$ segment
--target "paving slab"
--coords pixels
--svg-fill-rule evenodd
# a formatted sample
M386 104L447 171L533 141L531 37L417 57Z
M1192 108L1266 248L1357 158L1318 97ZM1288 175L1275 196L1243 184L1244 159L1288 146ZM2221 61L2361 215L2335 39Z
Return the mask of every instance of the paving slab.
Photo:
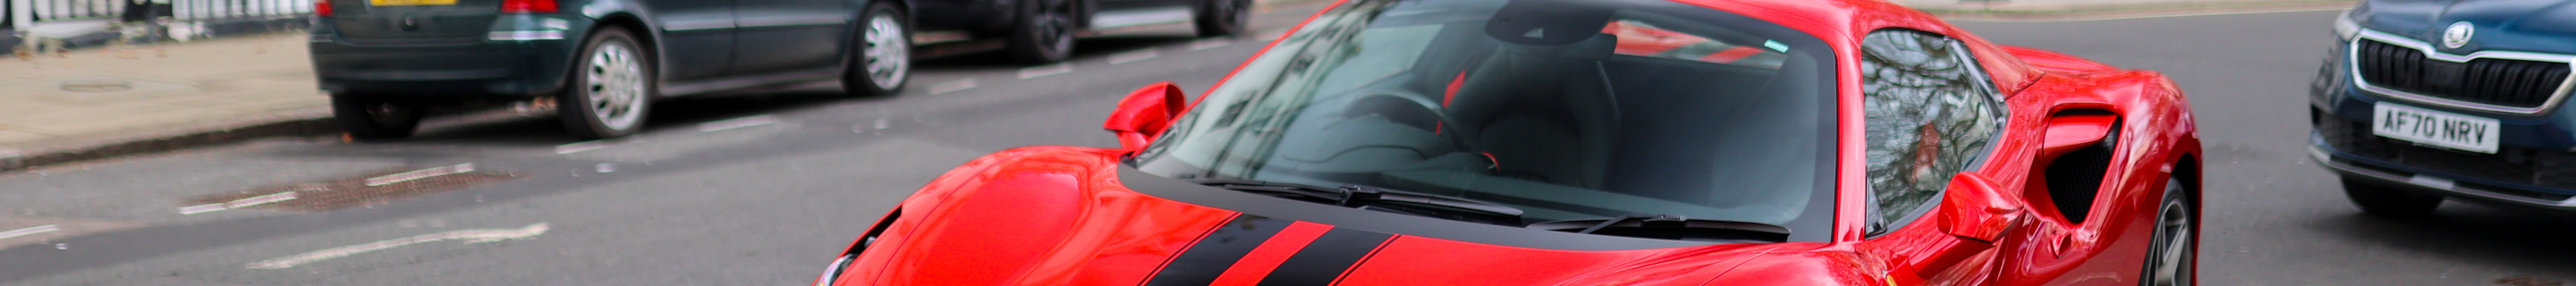
M17 151L13 159L0 159L0 172L77 161L233 142L252 138L289 135L319 135L337 132L326 123L328 99L316 88L304 36L295 32L208 40L74 50L60 55L35 55L0 58L0 149Z

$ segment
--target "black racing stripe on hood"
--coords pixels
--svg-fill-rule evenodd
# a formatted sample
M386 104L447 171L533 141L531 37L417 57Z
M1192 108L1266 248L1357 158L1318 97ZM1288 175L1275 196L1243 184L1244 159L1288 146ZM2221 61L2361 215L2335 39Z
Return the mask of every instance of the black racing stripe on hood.
M1149 286L1174 285L1208 285L1251 251L1296 221L1249 215L1239 215L1212 231L1166 263L1142 285Z
M1283 262L1260 281L1257 286L1321 286L1330 285L1340 278L1346 271L1353 268L1392 238L1391 234L1340 228L1336 228L1325 233Z

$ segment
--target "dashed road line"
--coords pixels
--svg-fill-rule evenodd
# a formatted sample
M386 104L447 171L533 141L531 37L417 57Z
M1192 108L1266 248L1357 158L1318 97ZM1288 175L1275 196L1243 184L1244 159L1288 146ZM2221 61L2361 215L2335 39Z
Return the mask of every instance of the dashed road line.
M61 230L55 225L48 224L40 226L25 228L3 232L0 232L0 239L6 239L30 235L53 232Z
M941 94L971 89L976 87L976 83L974 79L969 78L960 80L941 83L932 85L930 89L930 94Z
M595 141L589 141L572 143L560 145L555 148L556 154L562 155L582 152L596 150L619 145L626 142L623 140L599 140Z
M230 209L223 203L216 203L212 204L208 204L192 206L180 207L177 211L183 215L192 215L226 210Z
M1155 50L1149 49L1118 53L1109 56L1109 63L1114 64L1121 64L1139 61L1157 57L1160 54Z
M222 203L207 204L182 207L178 208L178 212L183 215L192 215L234 209L239 209L266 204L297 199L298 192L294 191L278 193L239 199Z
M291 191L240 199L225 203L225 208L236 209L271 203L296 199L297 192Z
M374 187L433 177L469 172L475 171L474 163L463 163L457 165L417 170L369 178L364 181L365 186Z
M769 125L779 123L774 117L766 115L753 116L722 120L700 124L697 128L699 132L713 132L757 126Z
M1197 51L1227 46L1231 44L1231 41L1219 38L1207 39L1190 42L1187 47L1189 51Z
M549 228L548 223L540 222L525 227L514 229L473 229L442 232L354 245L330 248L246 264L248 269L285 269L304 264L414 244L451 240L462 240L468 244L495 242L533 238L546 232Z
M1028 79L1068 73L1073 70L1072 66L1069 62L1024 68L1019 70L1017 76L1020 79Z

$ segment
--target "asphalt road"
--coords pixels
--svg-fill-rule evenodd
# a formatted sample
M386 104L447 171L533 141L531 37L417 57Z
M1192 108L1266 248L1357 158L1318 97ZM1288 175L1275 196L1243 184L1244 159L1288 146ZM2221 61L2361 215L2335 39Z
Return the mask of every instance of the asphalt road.
M500 114L433 125L421 138L397 143L350 144L328 139L270 140L232 146L0 174L0 231L50 224L55 231L0 240L0 285L794 285L809 282L825 262L895 202L940 172L983 153L1024 145L1115 146L1098 124L1120 95L1157 80L1175 82L1197 94L1262 47L1268 38L1198 39L1172 33L1088 39L1069 66L1024 66L971 55L922 63L910 89L896 96L850 98L826 88L661 103L651 119L654 129L628 140L580 143L563 135L550 116ZM2576 215L2447 204L2436 218L2388 221L2363 217L2344 201L2333 178L2304 159L2303 90L2327 47L2331 11L2064 22L1961 22L1995 42L2057 50L2125 67L2165 71L2192 96L2210 152L2202 273L2210 285L2488 285L2517 276L2535 284L2576 279L2576 248L2563 239L2576 236ZM464 182L392 183L419 196L325 211L281 211L266 205L211 211L195 199L253 190L321 187L389 173L466 164L497 181L460 187ZM1314 11L1307 5L1259 15L1255 31L1277 31ZM314 199L332 191L306 191Z

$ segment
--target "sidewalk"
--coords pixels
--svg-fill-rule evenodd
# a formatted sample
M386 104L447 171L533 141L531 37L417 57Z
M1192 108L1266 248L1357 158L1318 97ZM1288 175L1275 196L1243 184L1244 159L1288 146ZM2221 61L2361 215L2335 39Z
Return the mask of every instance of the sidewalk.
M0 59L0 171L67 162L228 142L257 137L319 134L333 131L326 123L328 98L317 92L303 34L283 33L177 43L74 50L64 55L9 55Z

